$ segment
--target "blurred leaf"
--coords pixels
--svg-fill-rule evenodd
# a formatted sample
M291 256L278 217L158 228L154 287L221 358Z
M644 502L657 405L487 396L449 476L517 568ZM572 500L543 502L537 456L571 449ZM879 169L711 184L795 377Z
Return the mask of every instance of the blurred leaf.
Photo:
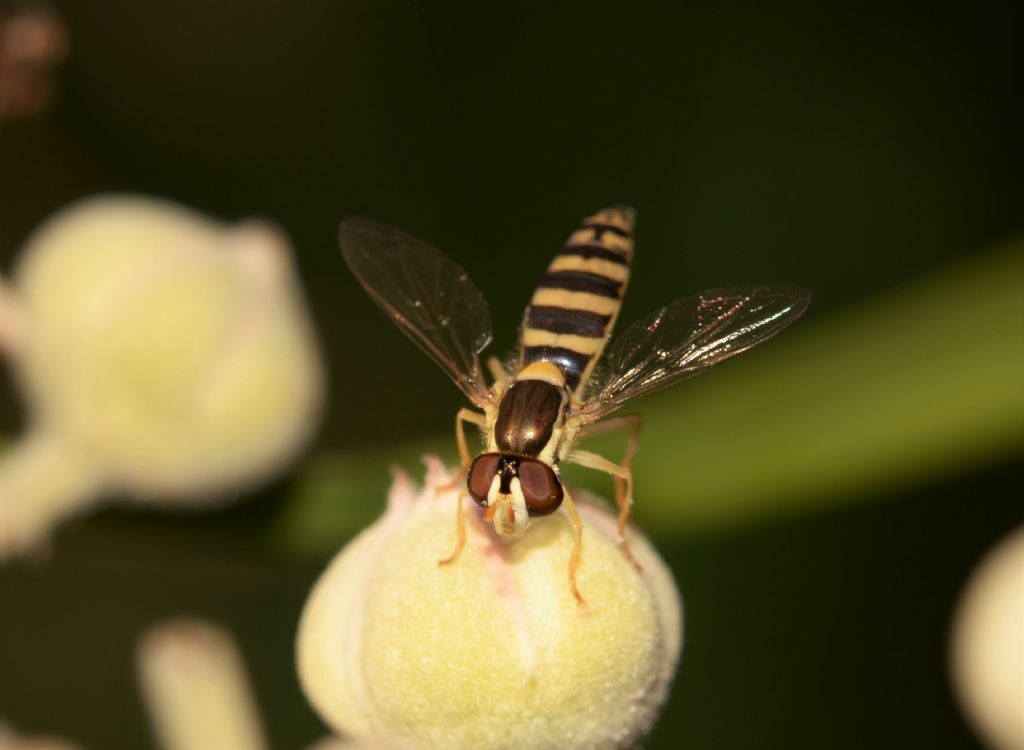
M1000 460L1022 449L1024 438L1024 243L973 257L848 312L822 320L799 323L770 344L703 377L648 398L639 404L646 421L641 450L635 464L637 519L657 536L707 533L715 529L875 495L900 486L927 481ZM454 459L454 439L448 434L434 441L320 456L308 465L279 530L287 547L306 554L329 553L381 511L388 481L387 466L406 464L428 449ZM612 484L605 476L567 466L569 481L611 496ZM595 449L614 457L621 451L622 438L607 437L593 441Z

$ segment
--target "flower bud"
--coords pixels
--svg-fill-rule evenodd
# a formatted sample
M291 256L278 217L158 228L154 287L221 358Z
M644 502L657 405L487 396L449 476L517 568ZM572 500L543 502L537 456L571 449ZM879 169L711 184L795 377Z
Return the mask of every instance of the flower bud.
M29 737L18 735L0 720L0 750L78 750L78 746L59 738L38 736Z
M133 197L106 197L81 203L52 218L27 242L11 289L0 289L0 337L26 397L30 418L29 435L0 468L0 553L29 546L44 536L52 524L106 491L176 502L201 502L214 493L237 490L269 476L293 456L312 431L321 404L322 376L314 341L291 266L288 242L274 229L257 223L228 228L173 204Z
M558 513L534 524L521 540L497 536L466 498L467 545L452 565L438 565L454 548L457 487L438 460L429 456L426 487L418 493L404 473L396 476L384 515L340 552L317 583L303 613L297 643L299 672L306 695L331 728L363 742L409 741L422 748L630 748L650 728L667 693L681 649L681 603L670 573L646 539L630 529L629 543L643 570L639 572L618 547L614 516L581 491L572 494L585 525L577 582L587 605L579 607L569 586L568 565L575 534L567 517Z
M952 671L961 702L977 728L997 750L1024 750L1024 527L1018 529L986 556L972 576L959 604L953 630Z
M138 671L143 694L159 745L164 750L265 750L267 745L242 658L230 634L222 628L200 620L183 619L162 623L150 629L140 641L137 656Z

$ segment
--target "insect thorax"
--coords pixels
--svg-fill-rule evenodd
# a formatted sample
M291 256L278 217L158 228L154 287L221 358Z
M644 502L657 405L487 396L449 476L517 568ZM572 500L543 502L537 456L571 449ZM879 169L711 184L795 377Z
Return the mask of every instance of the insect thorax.
M559 372L555 378L550 375L558 371L548 363L539 363L540 367L527 368L505 391L499 404L493 432L494 449L502 453L540 458L552 462L562 434L566 408L569 402L568 392ZM532 377L538 373L543 377ZM542 373L532 372L543 369Z

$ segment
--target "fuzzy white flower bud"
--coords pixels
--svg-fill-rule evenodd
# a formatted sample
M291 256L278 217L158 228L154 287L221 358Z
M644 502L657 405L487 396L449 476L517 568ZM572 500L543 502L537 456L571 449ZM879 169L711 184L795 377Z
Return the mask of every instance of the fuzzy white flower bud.
M952 663L954 680L964 707L980 732L999 750L1024 750L1024 527L1018 529L988 554L978 567L967 586L960 602L953 631Z
M0 288L0 351L8 354L29 405L30 435L0 464L0 555L34 545L55 523L105 492L124 492L137 497L190 503L264 479L293 456L314 427L321 400L322 376L313 338L291 267L288 242L271 227L252 223L229 228L176 205L142 198L99 198L71 207L47 222L26 244L11 288Z
M578 607L569 587L568 563L575 535L567 518L559 513L535 524L521 540L498 536L467 506L467 546L455 564L438 566L455 544L455 489L449 489L452 479L436 458L428 458L427 486L419 493L404 473L396 476L385 515L341 551L318 582L303 612L298 639L299 672L305 692L322 717L337 731L361 741L411 741L424 748L517 748L521 750L630 747L649 730L667 693L681 650L682 605L670 573L648 542L632 529L628 540L644 571L638 572L617 545L615 520L606 509L579 492L573 494L586 527L577 579L586 607Z

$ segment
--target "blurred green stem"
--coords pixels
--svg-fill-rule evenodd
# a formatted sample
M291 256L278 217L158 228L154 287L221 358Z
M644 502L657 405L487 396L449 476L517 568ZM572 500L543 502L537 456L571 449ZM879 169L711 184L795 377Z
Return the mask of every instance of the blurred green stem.
M1024 242L980 254L849 311L796 325L770 344L700 378L652 396L638 405L647 422L636 464L636 518L657 536L697 534L805 510L816 509L961 472L1006 458L1024 447ZM379 513L389 479L386 468L396 463L410 466L422 452L433 451L453 458L453 437L448 435L420 443L341 452L316 458L305 468L281 529L286 546L306 554L327 554ZM607 498L613 491L609 480L570 466L565 472L570 482L592 487ZM614 458L622 450L621 438L600 438L592 446Z

